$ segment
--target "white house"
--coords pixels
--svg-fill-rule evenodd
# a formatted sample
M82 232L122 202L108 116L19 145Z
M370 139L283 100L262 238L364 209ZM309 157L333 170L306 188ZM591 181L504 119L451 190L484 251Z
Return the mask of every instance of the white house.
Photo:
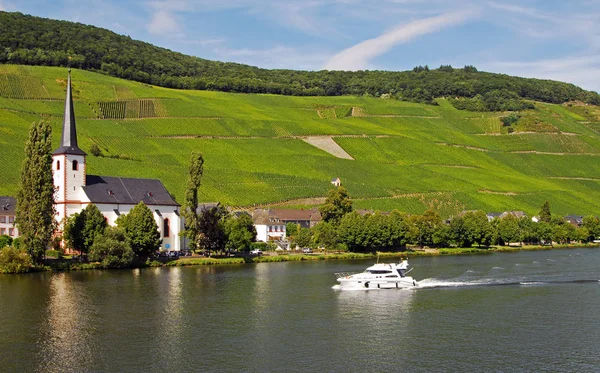
M271 210L258 209L253 212L252 218L257 232L256 239L258 241L266 242L271 241L280 241L286 239L286 227L285 222L282 221L277 217L270 213Z
M60 223L64 218L82 211L88 204L95 204L99 209L109 224L114 225L119 215L126 214L142 200L153 212L163 240L162 250L183 250L182 241L179 234L183 227L183 220L180 214L180 206L171 196L159 180L87 175L86 153L78 147L71 84L71 77L69 71L61 140L60 147L53 152L53 174L55 189L55 206L57 211L56 220Z
M15 219L15 215L16 199L12 197L4 196L0 196L0 235L7 235L13 238L19 237L18 231L14 224Z

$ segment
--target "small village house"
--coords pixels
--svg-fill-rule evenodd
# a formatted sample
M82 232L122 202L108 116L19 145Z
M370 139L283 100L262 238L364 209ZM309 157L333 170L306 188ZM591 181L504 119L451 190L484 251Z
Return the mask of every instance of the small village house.
M14 224L15 220L15 215L16 199L12 197L8 196L0 196L0 235L7 235L13 238L19 237L18 231Z

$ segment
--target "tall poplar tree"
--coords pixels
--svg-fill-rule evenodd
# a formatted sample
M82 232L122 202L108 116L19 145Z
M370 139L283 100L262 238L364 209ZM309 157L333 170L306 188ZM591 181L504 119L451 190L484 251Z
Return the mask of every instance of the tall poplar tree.
M49 123L42 121L32 124L25 148L25 158L22 164L19 189L17 196L16 217L15 222L27 251L35 262L41 262L52 237L55 228L54 187L52 171L51 138L51 127Z
M192 153L191 155L187 182L187 186L185 194L185 201L182 214L184 218L185 224L182 234L189 239L189 246L193 249L198 249L201 239L201 229L200 218L198 214L198 204L199 206L198 192L200 187L203 174L203 168L204 160L202 154L198 153Z

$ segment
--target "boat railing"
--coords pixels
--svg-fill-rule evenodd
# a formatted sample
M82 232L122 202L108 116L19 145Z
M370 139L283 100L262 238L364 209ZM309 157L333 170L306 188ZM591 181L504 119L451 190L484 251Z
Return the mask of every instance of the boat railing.
M356 274L359 272L338 272L340 273L335 273L336 278L345 278Z

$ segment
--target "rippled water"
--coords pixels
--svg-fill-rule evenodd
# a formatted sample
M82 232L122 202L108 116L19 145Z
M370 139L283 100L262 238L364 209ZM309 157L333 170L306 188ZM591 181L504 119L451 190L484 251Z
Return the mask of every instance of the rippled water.
M572 249L472 256L415 258L410 261L415 268L410 274L421 283L416 290L333 291L334 272L359 271L372 263L365 261L343 261L283 263L211 267L164 268L124 271L90 271L52 274L47 273L0 277L0 372L156 372L205 371L223 372L306 371L399 371L420 372L443 371L527 371L600 372L600 253L598 249Z

